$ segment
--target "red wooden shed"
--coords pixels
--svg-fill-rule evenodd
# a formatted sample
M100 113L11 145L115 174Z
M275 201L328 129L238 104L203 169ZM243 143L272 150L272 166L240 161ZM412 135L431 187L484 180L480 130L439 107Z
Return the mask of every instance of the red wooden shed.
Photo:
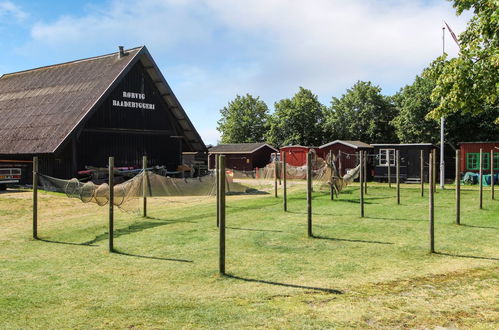
M342 176L346 173L347 170L353 168L357 166L357 160L356 153L360 151L365 151L372 152L373 146L366 143L360 141L342 140L335 140L335 141L325 144L319 147L318 155L326 160L330 151L336 156L336 160L335 164L338 170L342 172L338 173ZM368 174L371 172L372 168L368 157L368 166L367 170Z
M280 148L281 158L283 153L286 153L286 163L292 166L306 166L306 161L307 154L311 149L315 156L316 150L314 147L310 147L298 145L291 145Z
M499 142L460 142L459 144L461 156L460 162L461 172L479 172L479 158L480 148L483 152L483 171L490 171L490 165L491 161L490 159L491 151L495 152L494 153L494 170L495 172L499 171Z

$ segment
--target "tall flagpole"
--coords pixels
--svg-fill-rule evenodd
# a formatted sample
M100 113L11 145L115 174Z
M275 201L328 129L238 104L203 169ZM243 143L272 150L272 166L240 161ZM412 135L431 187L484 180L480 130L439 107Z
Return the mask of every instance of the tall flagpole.
M440 188L444 190L445 172L444 150L445 139L444 137L445 119L442 115L440 122L441 126L440 139L440 147L441 145L440 152ZM445 53L445 26L442 26L442 46L443 56Z

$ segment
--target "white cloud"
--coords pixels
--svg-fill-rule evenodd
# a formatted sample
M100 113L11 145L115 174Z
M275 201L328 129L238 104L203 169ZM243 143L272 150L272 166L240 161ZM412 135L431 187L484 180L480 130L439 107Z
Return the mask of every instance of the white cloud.
M299 86L310 88L326 104L332 96L338 96L358 80L370 80L384 88L385 92L392 93L404 85L412 82L413 77L441 53L441 32L442 20L446 20L456 33L464 31L468 15L458 18L449 2L441 0L349 0L250 0L244 1L222 0L144 0L139 2L130 0L113 0L107 4L94 7L83 17L63 16L52 22L37 22L31 29L32 40L20 50L28 56L33 48L42 47L57 54L66 53L70 59L114 50L119 43L128 46L146 44L195 124L205 135L206 142L213 143L218 110L237 94L249 93L260 96L271 106L274 101L294 95ZM446 46L449 55L457 54L457 48L448 34Z
M87 15L82 17L66 16L60 17L54 22L39 22L34 25L31 32L33 40L51 45L64 44L61 46L77 44L83 47L93 45L103 45L120 40L124 42L142 40L146 43L151 44L172 46L179 42L203 40L206 36L202 22L195 19L196 9L187 6L187 2L181 5L179 1L166 1L144 0L139 2L133 1L112 1L108 7L101 8L95 7L89 7L92 11Z
M10 1L0 1L0 20L4 17L14 17L17 21L21 21L25 19L28 15L19 7Z
M368 79L388 83L396 83L416 73L441 53L441 20L446 19L456 31L464 30L466 20L457 19L449 3L443 2L429 4L419 1L373 1L359 0L349 1L337 0L291 1L287 0L251 1L242 2L222 0L212 0L220 16L230 27L247 31L257 31L263 35L269 35L275 42L272 52L265 60L271 74L287 82L292 76L294 81L300 84L311 85L323 91L337 84L342 85L349 80L351 84L358 79ZM450 39L447 44L447 51L452 55L457 54L457 48Z

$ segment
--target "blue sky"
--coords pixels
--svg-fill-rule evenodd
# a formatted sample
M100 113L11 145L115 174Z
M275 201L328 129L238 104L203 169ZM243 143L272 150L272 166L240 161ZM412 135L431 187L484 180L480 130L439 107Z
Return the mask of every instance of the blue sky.
M457 34L464 30L470 14L457 17L451 3L444 0L250 0L243 1L229 0L96 0L66 1L0 0L0 74L114 52L119 44L129 48L146 45L172 88L206 143L216 144L219 134L216 129L220 109L238 94L249 93L262 98L272 111L274 102L294 95L300 86L310 89L319 96L320 102L329 105L332 96L339 97L358 80L369 80L381 87L385 95L391 95L413 80L418 73L442 52L441 27L445 19ZM452 56L456 55L457 47L447 34L446 51Z

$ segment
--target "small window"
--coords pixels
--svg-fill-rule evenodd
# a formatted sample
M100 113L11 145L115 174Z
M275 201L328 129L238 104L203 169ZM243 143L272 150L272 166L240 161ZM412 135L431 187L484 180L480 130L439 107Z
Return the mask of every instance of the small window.
M493 169L495 170L499 170L499 152L494 152L493 157ZM484 162L487 162L486 168L484 163L484 169L490 169L490 153L484 154ZM488 156L485 157L485 154L486 155Z
M487 170L491 169L490 168L490 153L483 153L482 165L482 169Z
M468 170L479 170L480 168L480 153L467 153L466 156L466 165ZM482 169L487 170L491 169L490 168L490 153L485 153L484 151L483 155L482 164ZM498 169L499 171L499 153L494 153L494 170Z
M468 170L478 170L479 168L479 153L467 153L466 156L466 166Z
M389 165L387 164L390 164L390 166L395 166L395 149L380 149L379 151L379 155L378 160L379 158L378 165L380 166L384 166L388 167Z

